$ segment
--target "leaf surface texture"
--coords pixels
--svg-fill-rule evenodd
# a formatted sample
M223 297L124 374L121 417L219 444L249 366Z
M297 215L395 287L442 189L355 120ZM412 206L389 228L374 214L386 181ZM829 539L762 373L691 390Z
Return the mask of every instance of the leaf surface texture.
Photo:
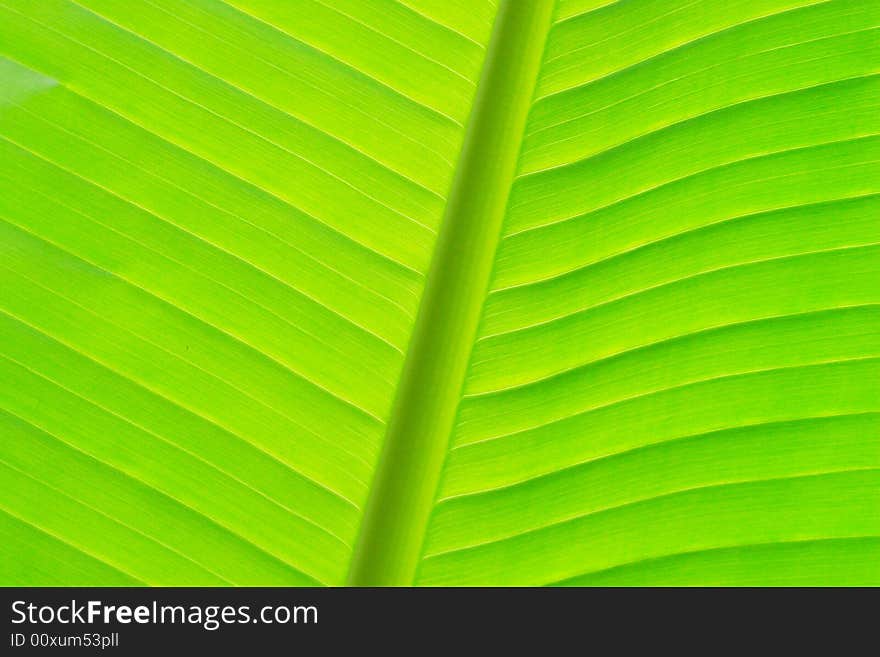
M673 584L879 584L880 566L880 5L864 0L529 0L294 0L0 0L0 477L1 579L6 585Z

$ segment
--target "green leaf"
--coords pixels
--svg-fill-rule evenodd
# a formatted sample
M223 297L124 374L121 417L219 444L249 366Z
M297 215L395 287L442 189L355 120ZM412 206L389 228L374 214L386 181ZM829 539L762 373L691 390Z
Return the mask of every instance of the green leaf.
M880 5L862 0L484 0L0 0L0 534L0 584L12 585L880 584Z

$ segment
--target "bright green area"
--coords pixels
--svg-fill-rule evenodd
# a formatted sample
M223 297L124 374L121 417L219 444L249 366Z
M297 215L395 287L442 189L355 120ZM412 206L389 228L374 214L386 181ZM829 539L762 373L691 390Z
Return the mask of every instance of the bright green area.
M880 584L880 5L858 0L379 0L0 0L0 585L466 585L755 585Z

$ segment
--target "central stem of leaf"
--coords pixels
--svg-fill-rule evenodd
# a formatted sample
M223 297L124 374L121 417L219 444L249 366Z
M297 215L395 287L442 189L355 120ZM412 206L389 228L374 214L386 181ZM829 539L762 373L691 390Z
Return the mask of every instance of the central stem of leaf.
M349 585L361 586L413 585L424 538L446 455L471 351L482 312L504 214L554 6L554 0L502 0L499 9L445 213L406 359L349 575Z

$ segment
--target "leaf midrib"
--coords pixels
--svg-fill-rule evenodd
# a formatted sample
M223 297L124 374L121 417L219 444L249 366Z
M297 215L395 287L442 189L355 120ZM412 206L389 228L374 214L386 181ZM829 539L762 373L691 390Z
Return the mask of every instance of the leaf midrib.
M501 0L476 95L399 384L349 572L348 584L369 586L412 585L418 565L424 536L439 482L469 360L487 292L502 223L556 0Z

